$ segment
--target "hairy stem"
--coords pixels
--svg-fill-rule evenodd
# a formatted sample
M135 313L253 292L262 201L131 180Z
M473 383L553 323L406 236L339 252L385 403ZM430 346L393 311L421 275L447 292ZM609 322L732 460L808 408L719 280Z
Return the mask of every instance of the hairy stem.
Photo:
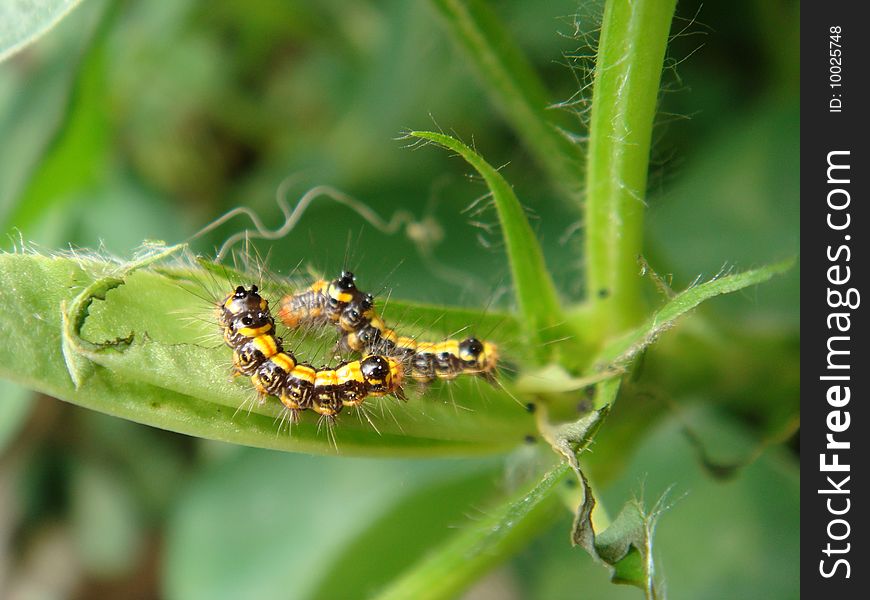
M602 334L617 332L639 322L643 314L637 257L641 253L644 205L651 135L662 68L671 20L675 9L675 0L609 0L606 4L595 72L587 166L586 225L587 291L590 300L596 307Z

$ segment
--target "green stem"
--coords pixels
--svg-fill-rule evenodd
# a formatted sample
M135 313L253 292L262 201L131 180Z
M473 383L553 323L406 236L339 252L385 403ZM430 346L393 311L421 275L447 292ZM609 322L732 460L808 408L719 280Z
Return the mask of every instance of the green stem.
M644 205L651 135L665 50L676 0L609 0L606 4L595 72L587 166L586 229L586 252L588 272L588 296L596 306L603 334L617 332L637 323L643 315L637 256L641 254Z
M464 50L465 55L486 83L485 88L491 99L518 134L537 162L546 172L558 189L562 190L568 198L578 199L580 190L577 174L581 158L581 148L560 131L555 120L560 113L546 110L552 104L548 91L528 60L513 38L487 4L479 0L431 0L443 17L446 25Z
M454 598L489 569L506 560L557 519L564 514L559 495L554 493L570 473L569 468L564 464L555 468L532 488L514 496L481 520L467 526L421 562L412 568L377 596L377 600L436 600Z

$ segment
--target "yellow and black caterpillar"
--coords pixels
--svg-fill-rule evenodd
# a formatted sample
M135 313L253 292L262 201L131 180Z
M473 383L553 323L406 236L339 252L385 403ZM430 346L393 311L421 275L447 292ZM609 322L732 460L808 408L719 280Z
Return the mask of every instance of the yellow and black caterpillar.
M360 360L343 363L334 368L318 369L308 364L298 363L294 355L283 349L281 338L274 336L274 320L270 313L268 303L258 292L257 285L248 289L240 285L219 304L218 318L226 344L233 349L233 365L236 374L249 376L259 395L277 397L290 412L291 419L297 419L301 412L310 409L324 417L333 418L345 408L361 405L366 398L388 395L404 398L402 390L403 366L401 362L388 356L368 354Z
M414 380L428 382L438 379L453 379L460 375L473 374L494 380L499 358L498 349L495 344L470 337L463 340L447 340L439 342L422 342L406 336L400 336L376 314L373 295L361 291L356 287L354 274L344 270L341 276L330 282L319 280L302 292L285 296L281 301L278 316L286 326L293 328L308 324L313 325L332 323L342 331L340 346L343 350L375 353L398 357Z

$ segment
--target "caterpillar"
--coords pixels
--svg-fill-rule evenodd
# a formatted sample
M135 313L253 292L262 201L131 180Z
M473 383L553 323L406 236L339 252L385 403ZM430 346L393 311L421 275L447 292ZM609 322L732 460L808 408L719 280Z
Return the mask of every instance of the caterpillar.
M233 350L233 368L236 375L249 376L255 389L261 397L277 397L290 412L291 421L297 420L301 412L310 409L322 416L333 420L344 408L360 406L369 397L392 395L404 400L402 388L403 364L390 357L367 353L361 360L340 363L337 367L318 369L308 364L298 362L292 352L285 350L281 338L274 335L274 321L269 309L268 301L260 295L256 284L249 289L239 286L220 303L218 320L223 331L224 342Z
M291 329L306 324L316 325L331 322L343 333L339 345L342 350L377 353L398 357L414 380L425 383L438 379L450 380L465 374L479 375L493 381L499 362L498 348L494 343L471 337L460 340L451 339L439 342L422 342L406 336L400 336L376 314L373 295L361 291L356 287L354 274L344 270L339 277L329 283L321 279L302 292L285 296L280 302L279 319Z

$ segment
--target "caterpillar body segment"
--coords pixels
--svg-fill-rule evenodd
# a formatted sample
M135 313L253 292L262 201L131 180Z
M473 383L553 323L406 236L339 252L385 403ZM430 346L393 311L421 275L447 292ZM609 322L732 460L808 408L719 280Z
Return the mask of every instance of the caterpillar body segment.
M281 303L278 314L279 319L289 327L294 328L298 327L304 323L314 323L327 322L326 309L328 297L325 292L328 285L327 281L319 280L303 292L292 296L287 296Z
M290 328L296 328L304 324L317 325L327 323L338 323L347 305L353 301L358 293L353 273L344 271L339 278L331 281L319 280L300 293L285 296L281 301L278 314L280 320Z
M233 362L235 374L250 376L254 374L259 366L266 360L279 353L282 345L282 340L269 334L265 334L252 338L246 338L242 340L234 347L233 354Z

